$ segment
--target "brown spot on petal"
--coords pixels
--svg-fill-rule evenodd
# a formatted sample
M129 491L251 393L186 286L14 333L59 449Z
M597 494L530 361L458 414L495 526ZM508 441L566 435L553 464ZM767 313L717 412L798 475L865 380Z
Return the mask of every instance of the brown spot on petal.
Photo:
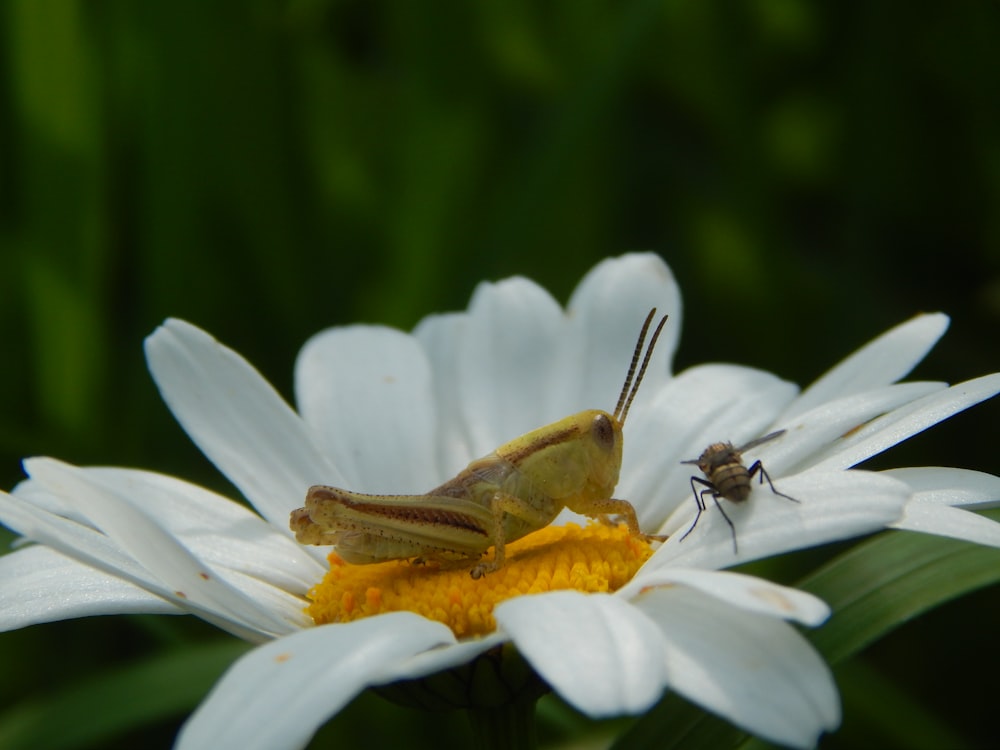
M857 433L863 428L869 424L878 417L872 417L874 418L865 421L851 428L845 432L840 436L842 440L843 439L849 438Z
M754 588L752 592L754 596L772 605L781 610L789 613L795 611L795 607L789 598L779 591L772 589Z

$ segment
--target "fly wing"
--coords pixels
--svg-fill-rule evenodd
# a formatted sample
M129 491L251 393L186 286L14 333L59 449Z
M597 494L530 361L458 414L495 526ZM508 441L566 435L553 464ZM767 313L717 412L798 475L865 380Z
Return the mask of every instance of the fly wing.
M761 437L755 439L744 445L737 450L741 453L771 441L785 434L786 430L782 429Z

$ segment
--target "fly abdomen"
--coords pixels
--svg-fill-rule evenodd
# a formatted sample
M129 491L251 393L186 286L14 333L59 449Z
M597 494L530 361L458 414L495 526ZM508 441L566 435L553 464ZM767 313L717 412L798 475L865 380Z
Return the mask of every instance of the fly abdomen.
M709 478L719 495L732 502L743 502L748 498L751 489L749 472L742 463L735 462L724 466L719 467L713 471Z

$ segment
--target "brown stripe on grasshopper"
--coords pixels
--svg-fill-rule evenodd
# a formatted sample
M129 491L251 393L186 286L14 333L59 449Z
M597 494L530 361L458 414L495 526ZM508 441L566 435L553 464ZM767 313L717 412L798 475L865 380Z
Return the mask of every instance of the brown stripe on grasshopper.
M550 430L551 425L526 434L522 437L534 436L534 442L528 442L524 445L503 454L503 458L516 467L523 463L542 450L550 446L562 443L579 435L579 426L575 425L559 431ZM534 433L542 433L537 435Z
M492 546L495 550L492 561L475 564L470 573L475 579L504 565L505 544L549 524L564 507L590 517L622 516L632 534L652 541L664 538L642 535L634 508L629 502L611 497L619 477L622 454L622 428L667 317L660 318L643 356L643 346L656 309L645 318L614 413L588 409L532 431L500 446L495 452L474 461L452 479L423 495L369 495L318 485L309 489L305 506L292 512L290 525L301 544L335 544L342 559L359 564L394 559L477 559Z
M362 515L366 519L380 517L420 525L439 527L444 526L485 535L485 531L480 523L466 513L423 505L409 504L385 504L383 495L346 492L334 487L318 485L311 487L307 494L305 507L311 517L322 516L325 508L333 510L340 508Z

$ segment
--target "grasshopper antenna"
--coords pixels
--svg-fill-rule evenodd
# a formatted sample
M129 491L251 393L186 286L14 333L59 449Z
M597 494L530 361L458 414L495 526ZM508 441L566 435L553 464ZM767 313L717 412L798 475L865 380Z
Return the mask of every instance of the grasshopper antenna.
M656 312L656 308L652 308L648 314L641 329L635 348L627 374L626 378L613 414L620 421L620 415L633 379L640 354L641 348L652 319Z
M636 369L648 329L656 312L656 308L652 308L647 316L641 329L625 381L614 411L614 416L620 423L624 424L628 411L642 381L656 343L668 316L664 315L659 322L651 338L640 368L636 377ZM633 386L633 376L635 381Z

